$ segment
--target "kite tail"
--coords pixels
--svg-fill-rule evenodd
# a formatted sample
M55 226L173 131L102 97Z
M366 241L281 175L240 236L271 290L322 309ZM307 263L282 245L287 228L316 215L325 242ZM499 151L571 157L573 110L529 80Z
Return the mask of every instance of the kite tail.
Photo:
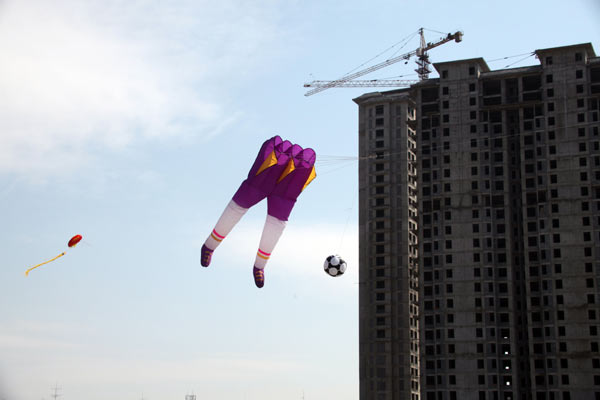
M28 276L28 273L32 270L38 267L53 261L65 255L66 253L67 252L62 252L62 253L55 257L49 260L34 266L28 269L25 273L26 276Z

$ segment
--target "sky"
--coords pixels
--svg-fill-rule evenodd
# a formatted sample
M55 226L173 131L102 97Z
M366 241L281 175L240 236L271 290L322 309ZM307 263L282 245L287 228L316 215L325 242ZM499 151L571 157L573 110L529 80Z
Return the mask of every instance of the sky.
M600 55L600 0L475 2L462 0L446 1L220 0L159 1L125 0L0 0L0 400L48 400L56 387L61 399L183 400L186 393L217 400L359 399L358 340L358 263L357 106L351 99L376 89L330 89L306 98L305 81L333 79L419 47L416 31L424 26L427 41L435 41L449 32L464 31L462 43L448 43L429 52L433 62L483 57L493 69L540 64L530 53L537 49L590 42ZM317 151L317 177L301 195L267 267L265 288L255 288L251 271L266 213L264 202L252 207L214 254L209 269L199 266L200 249L229 200L247 173L263 140L276 135ZM365 78L416 79L414 62L394 64ZM326 275L321 266L329 254L339 254L349 263L347 273L335 279ZM24 275L25 269L65 252L65 256ZM80 233L84 240L75 248L67 249L68 238Z

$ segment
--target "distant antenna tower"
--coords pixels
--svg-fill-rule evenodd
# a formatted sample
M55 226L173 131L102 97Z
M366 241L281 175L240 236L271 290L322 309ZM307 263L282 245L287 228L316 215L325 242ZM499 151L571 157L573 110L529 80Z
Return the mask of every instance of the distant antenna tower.
M53 389L52 387L52 390L51 397L55 400L59 399L57 398L63 395L62 394L58 392L62 389L57 386L57 383Z

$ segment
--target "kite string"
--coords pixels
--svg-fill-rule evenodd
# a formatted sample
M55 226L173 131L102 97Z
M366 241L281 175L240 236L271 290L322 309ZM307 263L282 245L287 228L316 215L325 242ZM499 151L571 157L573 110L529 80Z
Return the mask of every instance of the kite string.
M359 157L355 156L318 155L317 164L320 167L332 167L334 168L321 173L321 175L330 173L352 165L357 161L377 158L377 155L371 153L371 155ZM354 186L352 202L348 211L345 224L340 239L337 254L339 254L342 248L350 220L357 201L358 192L356 189L357 181L355 181Z
M343 231L340 240L337 253L339 254L342 249L342 247L347 229L354 209L358 192L356 189L356 181L355 183L353 193L353 197L350 209L348 209L348 213Z

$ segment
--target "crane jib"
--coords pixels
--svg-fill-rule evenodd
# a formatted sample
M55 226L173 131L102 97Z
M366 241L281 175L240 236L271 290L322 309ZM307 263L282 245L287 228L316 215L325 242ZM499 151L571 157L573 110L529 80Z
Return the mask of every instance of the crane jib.
M453 40L458 43L462 41L463 32L458 31L453 34L449 33L446 37L432 43L425 43L423 32L423 27L419 31L421 38L421 43L420 47L410 52L389 59L385 61L362 70L342 77L336 80L330 81L315 81L304 84L304 87L313 87L313 89L305 93L305 97L334 87L366 87L370 86L377 87L386 86L393 87L406 86L412 84L407 81L393 81L385 82L381 80L359 81L355 84L351 82L356 78L363 76L403 60L407 60L415 54L418 58L417 63L419 67L417 71L420 79L427 79L430 71L427 66L431 63L428 58L427 51Z

